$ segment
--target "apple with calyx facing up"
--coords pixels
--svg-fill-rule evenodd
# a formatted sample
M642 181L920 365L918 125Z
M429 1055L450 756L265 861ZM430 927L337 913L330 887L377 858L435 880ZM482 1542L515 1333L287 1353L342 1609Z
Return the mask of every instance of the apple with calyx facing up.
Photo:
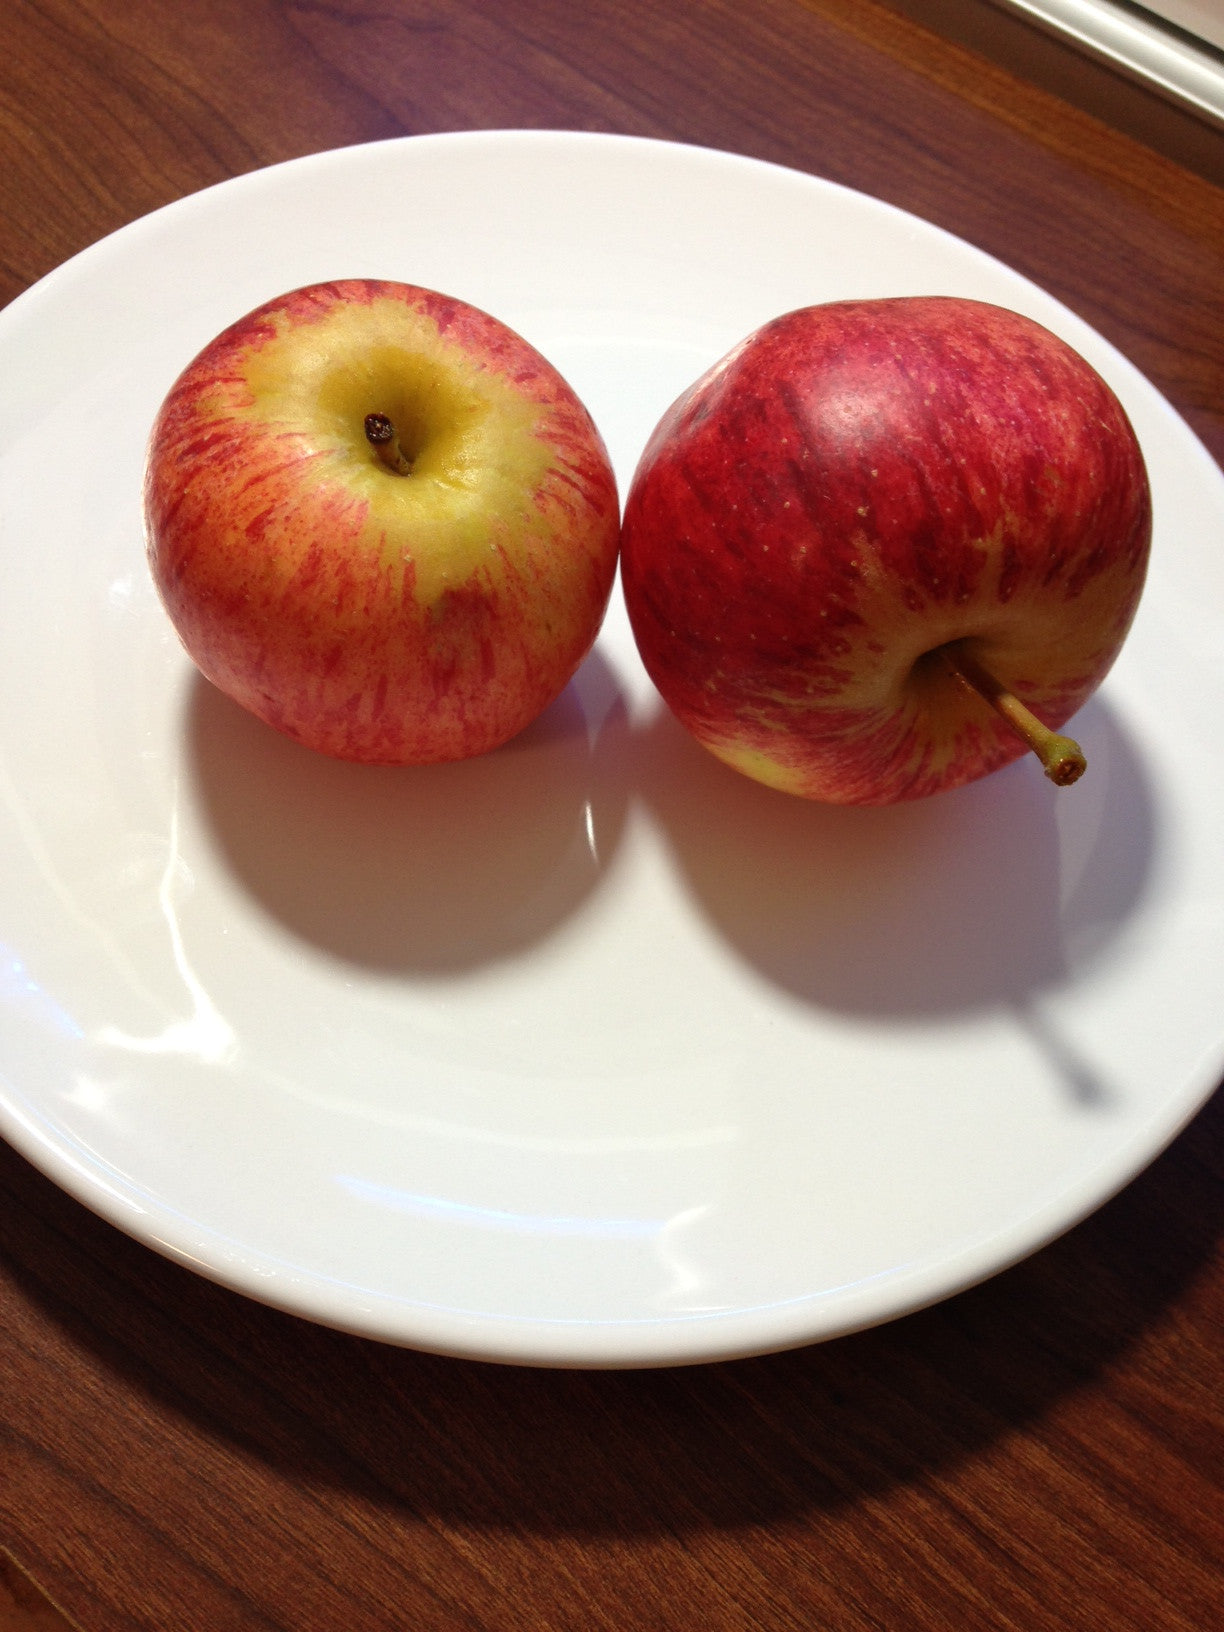
M990 773L1032 746L1055 782L1072 783L1085 766L1077 745L1057 732L1102 681L1130 628L1145 577L1151 530L1150 491L1137 439L1115 395L1085 359L1039 324L1006 309L952 296L834 302L789 313L757 330L699 380L664 416L643 453L626 502L620 567L632 626L646 669L680 721L718 758L770 786L831 803L883 804L930 795Z
M620 520L615 482L602 440L575 393L539 352L494 317L440 293L393 282L350 279L301 288L269 302L232 325L192 361L169 392L152 431L144 483L148 553L155 584L189 656L220 689L270 725L329 755L368 762L415 764L461 759L492 749L529 725L560 692L597 637L615 574Z

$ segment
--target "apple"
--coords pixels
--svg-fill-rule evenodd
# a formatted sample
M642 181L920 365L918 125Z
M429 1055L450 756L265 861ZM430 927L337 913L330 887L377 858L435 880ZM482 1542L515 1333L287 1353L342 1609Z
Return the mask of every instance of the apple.
M949 296L831 302L785 314L748 336L666 412L642 454L625 505L620 569L633 632L649 675L680 721L721 760L772 787L835 804L883 804L930 795L993 772L1033 746L1055 782L1072 782L1084 766L1078 747L1057 732L1104 679L1130 627L1144 582L1152 524L1149 488L1139 444L1117 397L1078 352L1031 319L997 306Z
M441 293L389 281L346 280L303 287L271 300L227 328L188 365L169 392L150 435L144 490L148 556L156 587L187 653L219 689L273 727L328 755L374 763L417 764L462 759L488 751L523 730L558 695L595 641L614 581L619 537L618 495L605 447L584 406L555 368L520 336L485 312Z

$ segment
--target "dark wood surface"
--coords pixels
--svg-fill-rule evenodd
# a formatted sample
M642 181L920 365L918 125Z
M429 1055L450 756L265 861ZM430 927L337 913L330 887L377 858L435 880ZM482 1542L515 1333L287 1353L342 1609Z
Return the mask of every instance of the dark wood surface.
M785 1355L704 1368L638 1373L545 1373L426 1357L326 1331L256 1305L173 1266L104 1225L0 1144L0 1543L86 1632L321 1632L813 1628L834 1632L982 1629L1202 1632L1219 1624L1224 1586L1224 1096L1217 1096L1167 1153L1100 1213L1024 1264L941 1306L875 1331ZM358 0L0 0L0 302L106 232L207 183L305 152L401 133L511 125L625 131L710 144L789 164L869 191L967 237L1041 282L1129 354L1224 461L1224 138L1198 126L1182 155L1135 123L1133 91L1087 110L914 20L915 9L853 0Z

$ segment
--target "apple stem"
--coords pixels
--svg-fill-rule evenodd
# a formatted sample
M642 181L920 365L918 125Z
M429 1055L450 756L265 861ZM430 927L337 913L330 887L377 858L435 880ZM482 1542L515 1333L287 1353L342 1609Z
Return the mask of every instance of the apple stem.
M367 440L383 464L397 474L406 475L411 473L411 463L402 452L393 422L387 415L380 413L369 413L364 420L364 429Z
M1021 700L1008 690L987 670L963 649L945 649L942 655L953 675L988 703L1038 757L1048 778L1060 786L1069 786L1080 778L1086 767L1086 759L1080 747L1073 739L1055 732L1043 724Z

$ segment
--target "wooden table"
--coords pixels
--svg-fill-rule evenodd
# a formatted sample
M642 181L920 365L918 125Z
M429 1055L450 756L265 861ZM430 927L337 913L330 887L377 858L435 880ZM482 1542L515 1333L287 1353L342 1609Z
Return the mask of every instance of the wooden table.
M86 1632L314 1632L817 1628L830 1632L977 1629L1203 1632L1219 1623L1224 1586L1224 1171L1224 1099L1217 1097L1165 1155L1110 1205L1053 1246L973 1292L884 1328L796 1353L704 1368L638 1373L549 1373L429 1358L323 1330L220 1290L118 1234L1 1147L3 1257L0 1267L0 1543ZM1051 48L978 56L982 10L938 5L942 37L915 21L921 8L851 0L328 0L5 0L0 7L0 301L94 240L162 203L237 173L310 151L397 134L471 127L572 127L667 137L737 150L851 184L962 234L1043 284L1122 348L1224 461L1224 139L1101 75L1072 103L1085 71L1062 61L1061 97L1018 76ZM0 1625L52 1625L13 1603Z

